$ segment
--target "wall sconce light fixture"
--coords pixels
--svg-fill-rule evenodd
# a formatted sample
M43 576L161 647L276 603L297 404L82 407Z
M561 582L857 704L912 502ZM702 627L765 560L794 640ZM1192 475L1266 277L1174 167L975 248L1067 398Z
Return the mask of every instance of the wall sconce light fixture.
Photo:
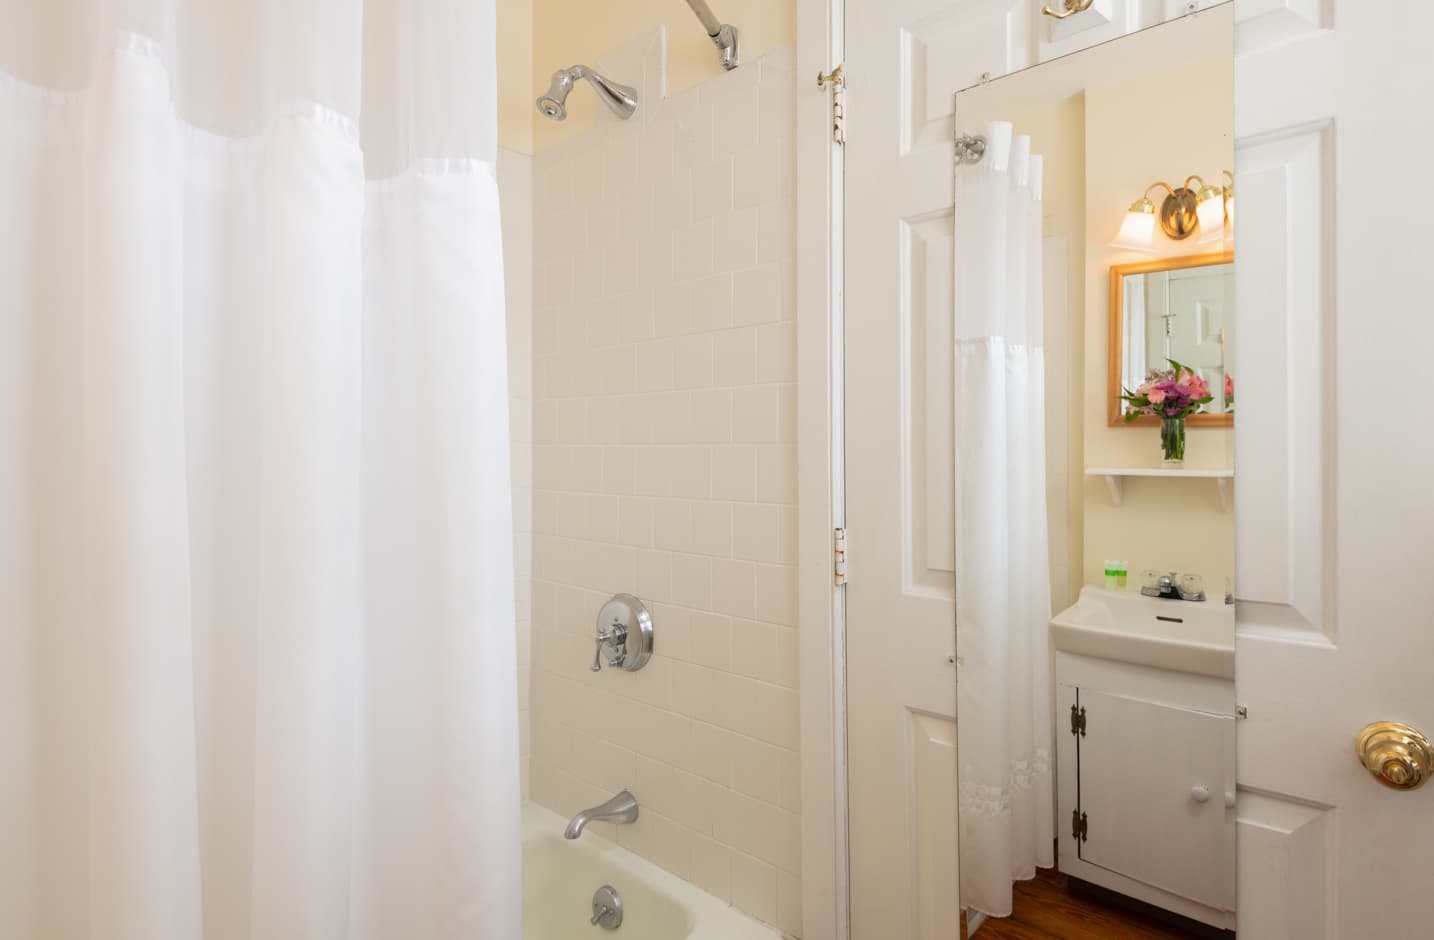
M1224 170L1230 181L1226 186L1207 184L1201 177L1192 175L1178 188L1164 182L1153 183L1141 198L1131 205L1116 236L1111 242L1112 246L1145 251L1153 251L1155 226L1158 220L1161 231L1172 240L1183 240L1198 232L1201 244L1223 238L1225 223L1233 220L1233 174ZM1158 213L1149 193L1161 187L1167 192Z
M1041 11L1045 15L1060 21L1090 8L1095 0L1062 0L1061 10L1054 10L1048 2Z

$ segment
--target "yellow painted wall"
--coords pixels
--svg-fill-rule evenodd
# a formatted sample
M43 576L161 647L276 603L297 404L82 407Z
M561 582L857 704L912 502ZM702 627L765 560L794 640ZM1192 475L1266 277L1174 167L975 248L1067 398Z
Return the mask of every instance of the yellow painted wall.
M498 146L526 154L533 154L533 127L536 110L533 104L536 94L532 89L534 42L534 0L497 0Z
M1032 152L1044 154L1043 231L1050 249L1063 236L1066 249L1065 322L1059 324L1054 283L1047 283L1048 429L1052 547L1052 603L1057 610L1073 602L1081 584L1101 584L1106 557L1128 561L1133 583L1145 566L1203 574L1212 593L1223 591L1225 578L1233 575L1234 513L1223 509L1213 480L1128 480L1120 507L1113 506L1104 478L1087 478L1086 467L1159 467L1158 428L1107 425L1108 267L1152 256L1109 248L1127 208L1151 182L1197 173L1216 179L1233 161L1233 66L1228 9L1222 14L1152 30L958 95L956 124L962 131L978 131L990 120L1007 120L1032 139ZM1228 428L1190 429L1186 458L1189 467L1226 468L1233 464L1233 432ZM1160 242L1161 254L1174 255L1211 250L1187 243ZM1066 487L1059 487L1058 425L1064 424ZM1065 326L1064 354L1055 359L1061 326Z
M684 0L498 0L503 5L530 4L533 10L532 53L525 95L503 96L499 119L507 127L502 114L504 107L523 107L536 118L531 125L534 152L543 150L594 125L600 106L583 90L581 106L571 108L567 120L559 123L538 116L533 102L548 85L552 72L579 63L593 65L601 55L662 24L667 28L667 92L669 96L721 74L717 50ZM708 0L719 21L735 26L740 31L743 66L795 42L796 0ZM503 52L500 45L500 69L504 69ZM511 66L518 68L515 54Z
M1108 272L1111 265L1150 259L1150 255L1109 247L1128 205L1156 180L1181 181L1191 173L1218 180L1222 170L1233 168L1233 62L1230 49L1192 50L1186 65L1086 89L1086 266L1084 456L1087 467L1156 467L1160 466L1159 428L1107 425L1107 382L1109 294ZM1103 478L1089 478L1085 484L1084 581L1099 584L1105 558L1127 560L1133 581L1141 568L1156 567L1204 574L1208 591L1222 592L1234 569L1234 514L1221 508L1215 483L1210 480L1128 479L1120 507L1113 505ZM1233 430L1229 428L1189 428L1184 465L1191 468L1228 468L1233 466ZM1212 250L1188 242L1172 242L1157 233L1159 255L1174 256Z

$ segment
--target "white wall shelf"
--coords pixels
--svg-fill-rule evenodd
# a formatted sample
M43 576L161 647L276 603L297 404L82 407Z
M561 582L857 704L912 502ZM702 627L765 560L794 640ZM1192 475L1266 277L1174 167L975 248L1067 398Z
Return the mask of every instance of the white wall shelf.
M1149 478L1210 479L1215 481L1218 489L1222 510L1228 511L1230 507L1230 495L1234 478L1234 469L1182 469L1146 468L1087 468L1086 475L1104 477L1114 506L1122 504L1124 481L1128 478L1140 477Z

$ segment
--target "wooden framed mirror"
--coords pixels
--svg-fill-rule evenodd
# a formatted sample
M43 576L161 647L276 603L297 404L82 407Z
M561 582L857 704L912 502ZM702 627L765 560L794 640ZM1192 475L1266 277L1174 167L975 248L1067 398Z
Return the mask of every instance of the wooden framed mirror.
M1122 390L1137 387L1151 369L1164 368L1171 358L1199 372L1208 382L1214 397L1202 413L1185 419L1192 426L1232 426L1234 419L1233 372L1232 366L1234 350L1233 251L1224 251L1167 258L1110 266L1110 284L1108 379L1108 423L1112 426L1130 425L1149 426L1158 424L1158 419L1147 415L1126 421L1126 403L1121 400Z

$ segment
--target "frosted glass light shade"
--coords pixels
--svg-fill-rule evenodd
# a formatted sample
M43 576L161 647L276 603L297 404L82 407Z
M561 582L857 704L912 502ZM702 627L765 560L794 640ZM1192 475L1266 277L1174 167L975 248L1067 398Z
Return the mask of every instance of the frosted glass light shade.
M1223 192L1215 190L1209 194L1202 192L1202 198L1197 205L1197 216L1199 224L1199 241L1204 244L1221 240L1224 236L1225 204Z
M1152 251L1156 221L1153 211L1137 211L1133 209L1126 214L1118 233L1110 244L1115 247L1144 251Z

